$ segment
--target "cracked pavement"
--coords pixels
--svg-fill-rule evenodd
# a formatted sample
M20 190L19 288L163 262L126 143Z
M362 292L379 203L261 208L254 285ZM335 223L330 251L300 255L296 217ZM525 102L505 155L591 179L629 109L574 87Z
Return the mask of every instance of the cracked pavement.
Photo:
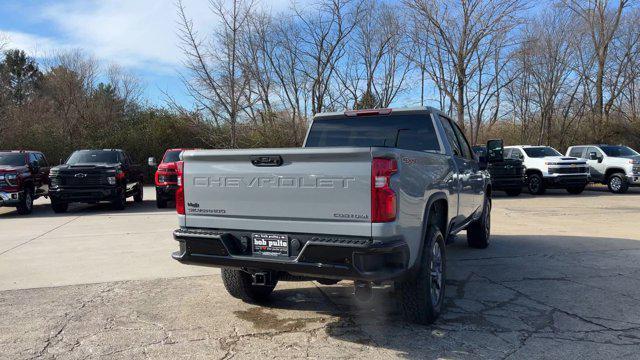
M217 269L185 266L173 262L169 256L176 246L170 235L177 222L172 211L155 210L153 201L130 205L121 213L102 205L77 205L64 215L54 215L46 200L39 200L33 215L19 218L12 209L0 208L0 359L77 359L86 358L135 359L326 358L371 359L402 358L441 359L546 359L569 358L592 359L638 359L640 355L640 216L640 189L633 189L626 195L611 195L599 186L579 196L570 196L562 191L551 191L546 196L509 198L499 194L494 198L491 246L485 250L467 249L464 233L457 236L455 243L447 248L447 280L445 313L432 327L405 323L400 319L392 286L376 287L373 301L359 304L352 296L352 285L346 281L330 287L307 281L279 283L269 304L262 307L243 303L226 294ZM153 196L153 188L146 188L146 195Z

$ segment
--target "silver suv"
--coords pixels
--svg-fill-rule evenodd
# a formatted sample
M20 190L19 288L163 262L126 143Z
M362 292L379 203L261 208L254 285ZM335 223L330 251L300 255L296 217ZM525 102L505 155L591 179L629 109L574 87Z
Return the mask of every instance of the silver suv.
M640 185L640 154L634 150L626 146L618 145L609 145L601 144L599 145L581 145L569 147L567 151L568 156L587 159L587 163L590 168L591 181L608 185L609 190L614 193L625 193L631 185Z

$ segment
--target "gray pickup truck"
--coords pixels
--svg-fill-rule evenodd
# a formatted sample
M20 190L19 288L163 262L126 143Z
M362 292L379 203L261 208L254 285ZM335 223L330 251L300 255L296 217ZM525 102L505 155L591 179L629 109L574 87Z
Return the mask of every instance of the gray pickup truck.
M394 282L406 320L424 324L432 323L441 312L444 298L446 259L445 244L455 233L466 229L469 247L480 248L488 247L490 231L491 185L486 171L481 168L461 130L441 112L431 108L365 110L318 114L314 118L302 148L185 151L179 164L179 185L176 198L180 228L172 233L180 245L173 258L185 264L221 267L223 283L232 296L250 302L259 302L267 299L279 280L313 279L327 285L342 280L355 280L355 295L362 300L370 298L372 284Z

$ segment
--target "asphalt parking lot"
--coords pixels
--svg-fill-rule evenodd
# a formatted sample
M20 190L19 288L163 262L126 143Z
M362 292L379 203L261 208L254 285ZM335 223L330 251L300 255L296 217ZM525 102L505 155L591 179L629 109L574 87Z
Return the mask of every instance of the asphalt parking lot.
M640 191L637 187L624 195L614 195L599 187L576 196L557 190L536 198L528 195L513 198L496 195L492 216L492 242L488 250L467 249L463 233L448 249L448 272L446 313L431 327L403 323L395 309L392 288L377 288L374 302L359 305L351 296L352 288L347 281L331 287L312 282L279 283L271 303L263 307L245 304L226 294L216 269L184 266L169 259L176 246L170 234L177 224L173 210L156 210L151 187L146 189L144 204L130 203L125 211L111 211L107 205L76 205L66 214L53 214L46 199L38 200L32 216L18 216L13 209L0 207L0 359L62 358L261 358L359 358L492 359L561 358L604 359L639 358L640 350Z

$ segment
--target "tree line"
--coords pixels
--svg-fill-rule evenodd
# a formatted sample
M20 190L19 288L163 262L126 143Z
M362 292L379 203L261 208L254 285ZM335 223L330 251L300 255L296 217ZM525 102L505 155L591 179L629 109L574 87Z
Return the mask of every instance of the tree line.
M299 146L303 140L311 117L317 112L396 106L434 106L448 113L465 131L474 144L498 137L511 144L548 144L563 150L571 144L609 142L640 146L640 8L631 0L561 0L535 3L525 0L317 0L310 3L292 2L289 10L276 14L264 10L256 0L210 0L210 9L219 21L198 29L185 3L177 2L178 32L185 65L181 75L192 106L185 106L166 93L163 106L150 105L144 98L142 84L120 66L101 67L95 59L80 50L63 52L38 61L19 49L5 49L0 64L0 148L31 148L43 151L55 163L77 148L124 148L141 163L148 156L160 156L166 147L223 148Z

